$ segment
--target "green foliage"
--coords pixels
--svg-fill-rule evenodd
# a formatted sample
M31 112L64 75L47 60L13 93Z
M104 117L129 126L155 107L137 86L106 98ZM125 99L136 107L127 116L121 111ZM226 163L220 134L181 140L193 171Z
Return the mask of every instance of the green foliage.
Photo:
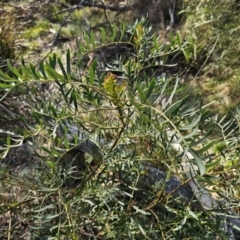
M0 88L6 92L1 101L17 87L24 85L33 106L29 118L17 115L24 123L24 129L19 129L17 134L1 129L2 157L8 169L8 161L12 150L26 141L31 141L33 156L25 167L26 174L16 175L7 174L1 167L1 195L4 199L1 208L1 213L7 220L0 233L2 238L10 238L30 236L34 239L149 239L202 239L203 234L208 239L219 237L223 239L229 238L219 227L219 217L213 219L211 210L196 212L187 205L183 204L169 194L164 193L164 184L154 183L145 191L138 185L138 181L145 173L144 164L153 165L165 171L169 178L173 173L183 179L183 171L184 163L189 163L196 168L196 174L204 187L219 187L214 177L218 177L220 183L232 169L229 165L225 168L225 160L231 157L239 158L239 138L235 130L239 128L239 111L234 112L235 118L214 120L198 96L188 95L189 90L181 86L178 76L167 75L165 69L171 72L172 66L166 64L171 53L183 52L189 62L189 45L175 39L171 47L162 45L156 41L156 36L150 34L150 29L143 18L131 27L123 26L130 34L130 39L135 51L125 58L118 55L107 63L107 72L97 63L102 59L96 58L84 69L75 69L71 63L69 50L66 54L66 65L54 54L38 66L23 63L19 68L14 67L8 61L9 75L0 70L1 83ZM96 49L118 40L121 43L122 33L118 39L114 25L110 35L102 29L101 42L97 42L93 34L85 34L86 45L80 47L80 52L83 57ZM71 154L64 163L64 157L87 139L93 141L101 151L101 156L88 153L85 157ZM47 84L54 83L57 90L48 98L38 99L36 90L41 83ZM80 143L76 131L70 142L68 134L71 125L84 129L85 135ZM21 219L27 227L24 233L15 219ZM227 190L229 199L235 197L231 191L232 185L224 186ZM6 193L13 187L19 191L10 198ZM28 161L20 157L16 165L21 166ZM64 126L62 137L58 133L58 126ZM239 184L238 180L232 176L235 186ZM135 197L139 192L143 194L144 198ZM220 164L227 172L217 169Z
M191 33L195 40L195 47L199 57L204 64L201 69L213 76L217 77L218 81L225 79L233 74L236 66L239 64L239 59L238 55L239 47L238 41L239 37L239 21L238 14L239 10L236 1L190 1L185 1L185 8L182 12L186 17L186 22L182 28L182 32Z

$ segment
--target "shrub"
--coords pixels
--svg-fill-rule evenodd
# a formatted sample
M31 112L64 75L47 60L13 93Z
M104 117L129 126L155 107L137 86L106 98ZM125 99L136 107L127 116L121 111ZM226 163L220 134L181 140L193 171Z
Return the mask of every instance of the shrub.
M227 232L219 226L221 222L221 214L225 214L229 209L218 209L219 215L212 209L197 211L191 208L191 200L184 204L172 192L166 192L166 182L173 174L181 179L180 189L187 181L185 173L193 167L195 176L201 186L221 189L216 179L223 183L223 179L227 176L231 179L229 185L224 185L229 195L227 201L231 205L234 194L230 192L238 183L236 177L230 173L234 168L225 168L225 160L233 157L238 158L238 137L233 130L239 128L238 112L234 111L235 117L228 121L224 118L219 120L214 119L198 97L188 94L190 90L182 87L173 67L167 64L170 57L179 53L186 52L188 45L179 43L179 48L174 45L161 45L150 32L150 28L143 19L129 28L123 23L120 36L127 30L130 34L129 42L122 42L116 35L117 26L113 26L111 34L102 30L101 40L98 44L93 34L85 35L86 44L79 47L82 58L77 67L71 65L70 52L66 52L66 65L54 54L36 67L24 63L17 69L8 64L13 77L0 70L1 80L5 83L0 85L6 92L10 92L20 85L27 85L29 101L32 105L29 118L17 115L24 122L24 128L15 131L1 130L2 156L4 165L1 169L1 194L3 201L1 208L5 223L1 227L1 236L41 239L138 239L142 238L151 239L202 239L203 233L207 240L218 236L227 239ZM166 181L150 183L142 181L149 175L149 166L161 169L166 173ZM37 97L37 88L39 83L51 84L55 83L58 91L53 92L49 99ZM114 58L102 63L102 51L107 51L115 46L131 46L125 57L115 50ZM25 146L25 152L34 152L29 158L20 153L18 158L10 152L20 146ZM172 43L177 42L178 36L172 36ZM90 146L95 146L93 153ZM13 174L7 174L10 169ZM68 157L63 159L68 152ZM236 203L235 210L239 207Z

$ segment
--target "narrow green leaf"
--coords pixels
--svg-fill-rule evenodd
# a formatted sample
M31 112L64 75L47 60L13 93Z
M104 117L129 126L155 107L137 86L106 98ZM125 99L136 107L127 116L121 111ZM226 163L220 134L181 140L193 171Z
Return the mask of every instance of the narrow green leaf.
M127 25L125 20L121 25L121 29L120 27L121 31L121 35L119 41L121 42L126 35L126 31ZM118 28L115 30L117 33L117 29L120 29L115 26L115 28ZM115 38L114 36L114 38L113 41Z
M102 43L106 43L106 33L104 28L100 27L101 33L101 37Z
M185 125L179 128L181 129L178 130L190 130L199 124L199 123L201 119L201 115L198 116L194 119L196 120L193 120L190 124L186 125Z
M31 68L24 66L20 66L19 72L21 73L19 74L22 74L24 79L22 80L26 80L34 78L37 80L38 80L37 77L36 78L32 70L31 69ZM39 73L40 77L41 78L42 78L40 74Z
M38 114L35 112L33 112L32 115L35 120L37 124L41 125L42 124L42 120L40 119Z
M193 60L196 60L197 58L197 44L194 43L193 48L193 58L194 56ZM198 44L198 46L199 46L199 45Z
M138 208L137 206L133 206L133 207L136 211L137 212L138 212L144 215L149 215L151 214L147 212Z
M81 43L80 43L76 46L79 46L80 52L81 53L85 53L86 51L84 45Z
M10 135L14 137L20 137L20 138L23 136L15 133L15 132L7 130L1 129L0 128L0 133L6 133L4 134Z
M52 188L42 187L41 185L40 189L41 187L41 191L51 192L55 192L60 189L56 188Z
M212 112L211 114L210 110L207 110L201 113L201 120L202 122L212 116Z
M84 32L84 39L86 44L87 50L90 50L90 39L88 34L85 30Z
M63 95L66 102L69 103L72 101L70 100L68 100L68 98L69 94L71 99L71 95L70 95L72 91L72 88L70 89L65 93L65 91L63 91Z
M5 80L15 80L17 79L13 78L8 75L4 73L3 72L0 68L0 76Z
M2 147L0 147L1 152L0 156L0 160L3 159L5 159L8 154L10 149L8 147L7 149Z
M183 136L184 139L186 140L191 138L195 136L199 129L198 130L198 126L197 128L190 130L192 131L188 134Z
M75 91L72 91L70 98L70 104L73 103L76 111L77 109L78 111L78 104L77 100L76 93Z
M66 149L69 150L70 149L69 142L68 138L64 138L63 141L64 139L64 144Z
M15 85L9 84L0 83L0 88L2 88L6 90L8 90L14 87L16 85L14 84Z
M23 78L23 77L16 68L13 67L10 62L8 58L7 63L8 67L11 72L15 74L15 76L22 80Z
M143 91L141 85L140 87L139 83L136 83L136 87L138 91L138 94L140 99L144 104L146 101L146 97Z
M11 144L11 139L8 135L7 137L7 146L10 146Z
M171 44L168 45L172 46L173 50L175 47L175 39L172 33L170 31L169 38Z
M176 79L176 81L174 87L174 89L173 89L169 98L166 104L167 105L172 102L172 100L176 92L178 86L179 80L178 76Z
M142 226L139 224L137 224L137 225L139 229L143 235L144 236L146 237L146 233Z
M186 62L189 63L190 55L189 51L187 49L185 50L183 49L182 51L184 55Z
M188 210L189 215L193 217L194 219L199 220L198 216L192 211L189 209Z
M140 117L141 115L142 120L144 120L144 122L152 124L152 122L151 118L148 118L150 117L146 114L142 112L140 112ZM143 111L143 110L142 109L142 111Z
M111 41L114 42L116 37L117 31L118 29L116 25L113 25L112 28L112 32ZM121 41L122 37L122 35L120 38Z
M49 61L48 61L50 66L54 69L56 68L57 58L57 56L55 52L53 55L49 57Z
M168 86L169 82L169 81L167 78L163 83L162 85L161 83L161 91L158 98L155 100L154 104L159 102L162 98L167 86Z
M40 71L44 78L47 79L46 72L45 71L45 67L42 60L41 62L40 60L39 67Z
M196 106L200 105L198 104L199 102L199 95L197 95L197 96L190 100L189 96L188 96L184 99L186 100L184 105L182 107L179 113L184 116L185 115L189 115L195 111L196 107Z
M57 166L57 162L49 161L45 161L46 164L50 169L55 170Z
M52 112L53 115L56 119L58 116L58 115L55 110L55 108L51 105L49 105L48 108L49 112Z
M202 160L194 150L190 148L188 151L189 151L189 152L193 157L193 158L196 162L198 166L200 173L200 175L205 175L203 174L207 171L206 170L205 166Z
M71 63L70 54L70 50L68 49L67 51L66 58L67 72L70 76L71 73Z
M164 114L167 116L169 116L174 113L178 110L182 103L182 100L180 100L176 102L169 107L169 108L164 111Z
M81 199L82 202L86 202L87 203L91 206L94 206L97 205L90 200L86 199Z
M139 112L143 111L144 109L144 107L140 104L135 101L130 99L131 104L135 106Z
M135 100L134 99L134 95L132 91L133 90L128 87L127 90L128 90L127 93L128 91L128 96L132 104Z
M211 135L212 131L212 127L207 133L198 140L195 142L191 143L191 147L196 146L200 144L203 144L204 141L208 139L208 137Z
M44 211L48 209L52 209L56 206L53 204L49 204L51 205L48 205L39 209L34 210L36 209L32 209L32 212L37 213L43 212Z
M180 50L182 47L182 42L180 36L179 32L178 34L177 32L176 37L177 43Z
M77 145L79 144L79 135L78 134L74 134L74 144Z
M60 58L57 59L57 60L63 75L66 81L68 80L68 76L66 72L64 67Z
M147 91L146 96L147 99L150 97L155 86L156 82L155 78L154 77L150 83L150 85Z
M39 219L43 225L43 223L46 223L53 219L57 217L59 217L60 213L58 213L54 215L46 214L44 216L40 215L35 215L34 218Z
M96 42L95 38L94 33L95 32L91 31L91 42L93 47L96 48Z
M41 75L36 71L36 67L34 66L30 63L30 68L32 72L32 73L36 80L37 80L41 79ZM26 71L26 67L22 66L23 68L22 69L24 73Z
M207 172L209 172L213 169L220 164L221 160L221 158L218 158L217 160L210 163L207 163L206 166Z
M46 66L45 70L50 77L55 80L60 80L65 81L65 80L64 76L63 76L57 72L52 68L52 66L47 63L46 63L45 67Z
M197 154L201 155L205 152L210 150L217 142L217 140L213 140L211 141L203 147L201 149L197 150L196 151Z
M48 149L44 147L41 147L42 150L50 155L52 155L52 152Z
M89 80L91 85L94 85L94 80L95 72L94 67L92 64L89 69ZM96 62L96 60L92 61L95 62Z
M181 137L177 138L176 135L174 138L170 139L171 144L174 146L175 144L175 146L179 144L184 140L183 137Z

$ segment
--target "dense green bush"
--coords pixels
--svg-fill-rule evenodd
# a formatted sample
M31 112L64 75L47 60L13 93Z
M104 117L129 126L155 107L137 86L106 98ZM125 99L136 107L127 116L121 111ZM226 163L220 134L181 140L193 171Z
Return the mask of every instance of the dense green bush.
M23 127L10 130L6 128L1 129L2 162L1 175L1 237L11 239L147 239L204 239L215 239L229 239L228 233L220 226L222 214L227 214L231 208L240 209L235 188L239 185L237 174L239 138L239 111L235 110L231 116L220 119L211 115L198 96L194 96L191 89L181 86L175 64L169 64L169 58L182 54L187 62L192 49L176 35L172 35L171 40L168 44L160 44L155 35L151 35L145 20L140 20L130 27L124 23L119 30L115 25L109 34L102 29L101 38L97 41L93 34L85 34L86 44L78 46L81 58L76 66L72 66L70 52L66 52L66 65L54 54L37 66L23 63L18 69L9 64L10 75L0 71L1 81L0 86L6 93L1 100L17 87L24 86L30 107L27 117L18 113L10 114L10 110L5 112L12 119L21 119ZM211 189L212 194L219 193L219 200L224 199L228 204L222 205L222 209L207 209L200 211L191 208L191 200L184 204L172 194L165 191L165 182L155 182L141 185L138 181L149 174L145 166L154 166L164 171L169 179L173 174L182 180L182 185L189 180L184 173L193 167L197 179L202 187ZM90 140L96 148L92 153L82 145ZM55 89L48 95L43 91L43 86L54 85ZM114 59L109 58L107 63L104 58L108 51L112 52L114 47ZM122 37L127 31L130 37L128 42L122 42ZM122 47L129 49L121 55ZM72 127L76 130L69 136ZM63 128L59 135L59 127Z

